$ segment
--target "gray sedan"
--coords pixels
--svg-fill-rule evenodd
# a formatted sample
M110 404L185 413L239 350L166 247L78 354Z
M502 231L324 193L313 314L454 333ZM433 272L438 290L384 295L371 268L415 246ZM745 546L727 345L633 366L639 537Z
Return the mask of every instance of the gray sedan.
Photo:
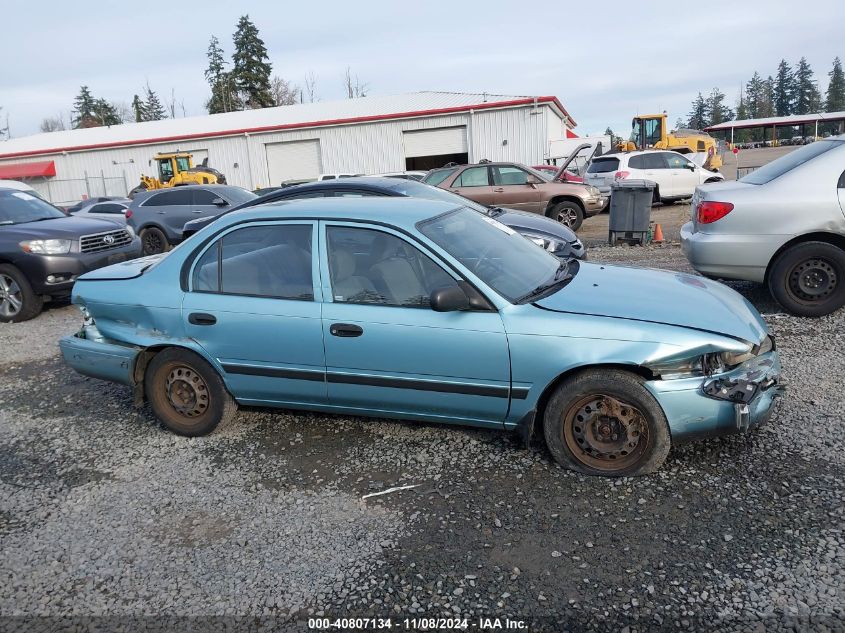
M69 214L78 217L89 217L105 219L109 219L122 224L126 224L126 212L129 207L131 200L127 198L115 198L115 199L104 201L91 201L90 204L84 205L75 210L69 210Z
M696 189L692 204L692 221L682 227L681 238L683 251L694 268L708 277L745 280L767 284L773 296L787 311L800 316L819 316L827 314L845 305L845 135L804 146L766 165L737 181L703 185Z

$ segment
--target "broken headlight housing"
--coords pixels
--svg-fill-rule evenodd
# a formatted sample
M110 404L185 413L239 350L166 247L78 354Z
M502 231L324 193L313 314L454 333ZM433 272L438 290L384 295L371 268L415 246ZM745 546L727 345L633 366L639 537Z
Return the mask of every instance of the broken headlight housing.
M651 369L664 380L714 375L729 371L758 356L769 352L775 349L774 341L768 334L759 345L755 346L748 345L748 349L741 351L729 351L710 353L687 360L671 362L652 366Z

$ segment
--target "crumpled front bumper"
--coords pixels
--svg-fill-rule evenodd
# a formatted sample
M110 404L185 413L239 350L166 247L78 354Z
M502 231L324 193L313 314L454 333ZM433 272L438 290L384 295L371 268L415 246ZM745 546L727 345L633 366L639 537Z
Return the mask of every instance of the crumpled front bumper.
M63 337L59 343L65 362L75 370L83 375L133 386L135 363L141 348L108 340L102 337L94 326L87 326L74 335Z
M649 381L646 385L661 405L667 418L673 441L680 441L718 435L747 432L766 423L770 418L775 400L783 394L784 388L781 378L781 367L777 351L772 351L754 358L728 372L706 378L699 377L674 380Z

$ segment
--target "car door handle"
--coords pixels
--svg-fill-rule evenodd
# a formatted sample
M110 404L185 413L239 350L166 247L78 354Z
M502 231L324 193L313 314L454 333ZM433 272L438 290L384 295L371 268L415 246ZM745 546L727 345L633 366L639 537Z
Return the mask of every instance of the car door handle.
M188 319L189 323L196 325L212 325L216 324L217 320L215 316L210 314L204 313L190 313Z
M357 325L340 323L335 323L330 326L330 332L333 336L342 337L357 337L363 335L363 328Z
M495 188L494 187L493 192L500 193L504 192L504 189L500 187L499 188Z
M192 211L192 213L197 214L203 213L203 210L199 209L196 209Z
M159 211L156 213L161 214L166 214L166 211Z

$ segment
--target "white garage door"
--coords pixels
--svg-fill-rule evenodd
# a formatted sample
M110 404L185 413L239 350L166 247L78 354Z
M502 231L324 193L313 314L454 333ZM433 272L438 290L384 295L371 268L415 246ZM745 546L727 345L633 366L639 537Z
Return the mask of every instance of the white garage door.
M321 172L320 147L319 140L288 142L269 144L265 145L270 186L276 186L288 180L316 179Z
M404 132L403 136L406 158L464 153L468 153L466 127L461 127L438 128L425 130Z

